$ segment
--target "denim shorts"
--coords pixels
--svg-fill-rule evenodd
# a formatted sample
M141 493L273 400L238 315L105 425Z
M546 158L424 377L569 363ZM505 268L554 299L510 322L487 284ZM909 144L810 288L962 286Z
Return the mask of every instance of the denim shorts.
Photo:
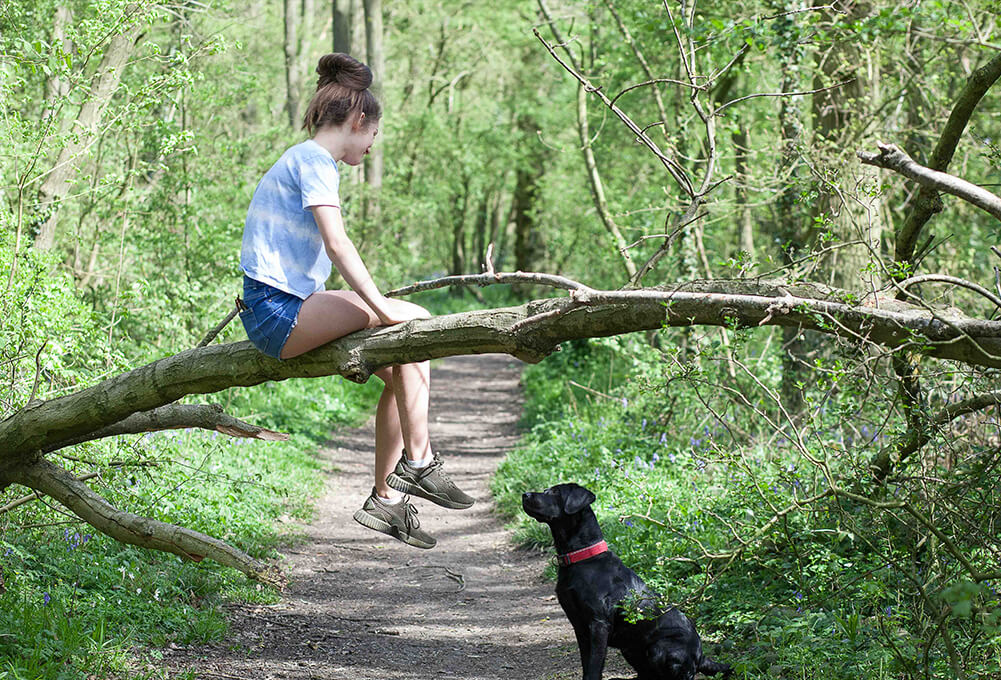
M265 283L260 282L245 275L243 301L246 307L239 315L250 340L262 353L278 359L282 349L296 323L303 300L297 296L287 293Z

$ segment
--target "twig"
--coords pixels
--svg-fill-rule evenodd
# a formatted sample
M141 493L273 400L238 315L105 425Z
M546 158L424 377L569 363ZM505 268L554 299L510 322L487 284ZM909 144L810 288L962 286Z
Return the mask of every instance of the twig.
M484 285L511 283L533 283L550 286L567 290L592 290L587 286L562 276L537 273L519 272L512 273L489 273L474 275L456 275L418 282L411 285L389 291L384 296L391 297L397 297L430 290L456 285Z
M213 329L209 330L196 347L204 347L211 343L228 324L236 317L240 310L241 300L237 297L235 306L224 319L216 326Z
M34 500L41 500L44 495L37 491L33 491L32 493L20 498L0 507L0 515L17 508ZM92 472L77 478L77 480L83 482L100 476L100 472Z
M708 215L708 213L704 212L697 215L690 220L678 226L669 234L658 234L642 236L634 242L626 246L628 250L647 240L658 238L664 238L669 239L668 248L671 242L675 239L681 230L685 227L699 219Z
M43 342L36 354L35 360L36 370L31 394L26 405L32 405L36 400L37 391L41 375L41 363L40 358L42 353L48 342L48 337Z
M806 91L782 92L772 93L756 93L737 98L726 103L715 109L714 115L720 115L723 110L733 105L750 99L762 97L783 97L804 96L823 92L839 88L855 81L855 77L850 79L827 87Z
M947 275L933 274L921 275L909 278L897 284L901 288L906 289L908 286L924 282L939 282L948 283L969 289L981 295L992 302L996 307L1001 308L1001 297L995 295L985 288L975 283L960 278ZM916 297L908 293L909 297Z
M563 60L556 52L555 48L543 38L538 30L533 28L533 32L537 39L544 45L551 55L562 67L582 84L588 92L594 93L631 130L641 142L649 148L661 161L672 177L686 194L692 198L695 194L694 187L678 164L662 152L659 148L640 128L634 121L620 109L603 93L586 78Z

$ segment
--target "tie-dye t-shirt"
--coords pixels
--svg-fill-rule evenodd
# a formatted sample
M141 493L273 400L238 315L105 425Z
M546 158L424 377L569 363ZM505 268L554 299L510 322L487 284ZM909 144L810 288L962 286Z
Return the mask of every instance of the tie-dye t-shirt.
M248 210L242 244L241 268L247 276L304 299L313 293L324 289L324 285L331 272L331 261L327 255L310 207L321 205L339 206L339 177L336 164L329 152L311 139L287 150L265 175L256 188Z

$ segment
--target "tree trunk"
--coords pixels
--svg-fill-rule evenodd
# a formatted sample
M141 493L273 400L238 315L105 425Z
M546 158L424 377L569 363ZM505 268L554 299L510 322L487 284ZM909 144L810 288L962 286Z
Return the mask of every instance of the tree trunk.
M577 111L578 131L582 148L593 200L599 216L605 228L609 232L614 250L624 266L627 281L632 279L636 273L636 267L627 249L625 240L609 209L602 182L591 144L587 115L587 93L580 83L577 88Z
M42 121L48 121L56 112L60 104L59 100L63 98L69 91L69 86L67 82L53 74L46 81L45 109L42 116ZM52 43L59 43L62 51L68 54L72 52L72 44L65 36L65 28L72 20L72 11L66 4L58 4L56 10L53 20L53 27L51 37Z
M350 54L352 49L353 19L353 0L332 0L332 5L333 41L332 48L334 52Z
M781 133L781 152L777 174L781 183L775 205L775 232L782 248L784 265L791 263L804 246L806 230L806 215L797 210L797 198L792 177L796 171L798 151L797 147L801 138L801 127L798 102L793 98L781 98L779 118ZM800 413L804 406L802 386L808 379L803 363L807 350L800 329L785 326L782 330L782 376L781 391L783 403L792 415ZM798 38L793 22L787 18L777 22L779 32L783 39L783 43L791 46L791 51L782 63L781 91L795 91L800 89L798 75L803 55L802 48L797 46Z
M369 66L373 73L374 79L371 89L380 99L384 97L383 85L385 74L384 34L383 25L382 0L364 0L365 29L366 41L366 53ZM383 144L374 144L365 160L365 180L371 190L377 194L382 185L383 177ZM377 201L377 197L373 197L369 200Z
M300 4L299 0L284 0L284 47L286 86L286 110L290 127L294 130L300 126L301 79L299 72L299 41L298 34L300 18L299 14Z
M818 89L840 83L844 85L813 94L814 145L822 154L822 167L826 166L842 189L837 191L827 183L820 184L814 215L816 223L827 226L840 244L856 243L838 248L830 259L830 283L838 287L856 288L870 259L870 247L878 252L881 235L881 211L875 200L866 196L865 187L876 183L876 172L860 165L850 150L857 128L867 117L873 102L872 89L879 79L874 70L870 79L864 67L867 57L860 44L849 37L839 39L825 52L817 54L814 87ZM835 9L821 10L829 21L849 24L863 19L871 13L871 4L866 0L842 0Z
M125 26L124 32L111 38L94 79L90 97L81 106L76 123L78 134L61 149L53 168L40 187L37 200L37 209L40 214L41 226L33 244L40 250L50 250L55 244L57 224L60 206L69 189L78 166L78 159L94 141L104 113L120 82L123 70L133 52L143 24L139 17L132 17L133 22Z
M737 129L733 134L733 141L735 156L735 199L739 213L738 224L738 238L739 250L747 254L747 259L752 263L755 259L754 233L752 213L748 199L748 187L750 179L748 170L747 157L749 146L749 134L747 125L739 118L736 122Z

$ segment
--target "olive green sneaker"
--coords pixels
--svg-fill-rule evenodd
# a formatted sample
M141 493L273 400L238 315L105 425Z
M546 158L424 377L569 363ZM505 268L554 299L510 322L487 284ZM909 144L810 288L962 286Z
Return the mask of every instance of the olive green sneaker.
M354 520L366 527L394 537L414 547L429 549L436 545L436 539L420 529L420 524L417 518L417 509L411 504L406 496L397 504L387 504L378 496L374 487L372 492L363 505L353 516Z
M387 476L386 481L389 486L400 491L426 499L441 506L452 509L466 509L473 505L474 499L458 489L445 472L439 453L435 452L431 463L423 468L416 468L411 465L404 452L394 471Z

